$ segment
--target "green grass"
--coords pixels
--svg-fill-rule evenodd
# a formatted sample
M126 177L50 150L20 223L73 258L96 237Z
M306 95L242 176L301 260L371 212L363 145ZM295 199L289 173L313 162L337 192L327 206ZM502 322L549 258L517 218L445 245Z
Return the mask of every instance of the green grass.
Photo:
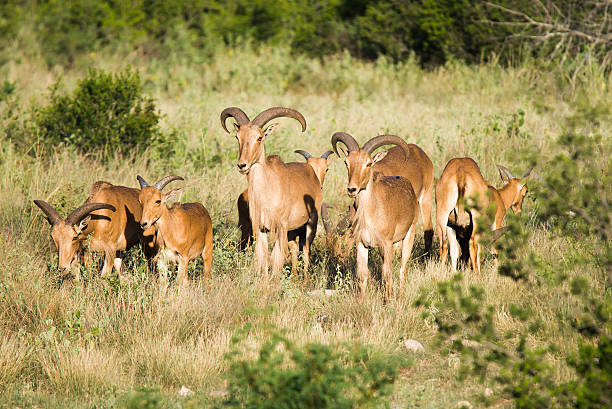
M434 260L411 260L406 293L386 306L376 280L371 281L367 298L360 302L351 292L353 257L349 257L339 278L329 271L329 256L322 234L316 240L311 284L304 284L299 277L286 277L268 284L259 282L250 267L252 252L238 253L235 200L247 182L235 169L237 144L218 124L222 108L240 105L251 117L269 106L282 105L298 109L307 118L308 130L302 135L295 121L280 119L281 127L266 143L266 154L280 154L286 161L302 159L292 152L301 148L318 155L329 149L331 133L345 130L362 142L380 133L393 133L419 145L431 156L437 178L450 157L470 156L478 162L486 179L498 186L497 162L520 174L530 165L519 153L524 147L551 154L564 116L571 114L582 96L609 103L612 82L596 64L587 64L572 77L556 72L542 72L528 66L505 69L495 65L467 66L455 63L427 72L411 62L393 66L384 60L364 64L345 55L323 61L290 55L287 48L268 48L260 50L220 48L212 61L197 65L157 60L133 53L125 56L89 55L81 57L71 69L45 68L36 56L18 53L0 68L4 76L14 83L24 116L30 106L46 102L47 88L61 76L68 90L92 67L118 72L129 64L140 71L147 92L157 100L164 132L175 139L165 147L101 162L95 153L86 156L60 146L47 158L32 156L0 133L0 286L0 407L113 407L125 405L131 392L142 387L158 389L164 406L177 407L186 403L176 394L183 385L197 392L192 402L210 402L209 392L222 387L232 333L246 323L271 324L286 330L295 343L360 341L394 357L411 358L413 364L402 367L390 405L399 408L449 408L462 399L474 402L488 384L458 381L459 356L441 354L434 341L437 329L425 310L412 305L421 294L436 298L436 283L451 276L450 268ZM167 295L160 297L155 277L148 275L137 250L128 256L128 283L103 282L95 268L85 272L85 285L57 285L56 256L48 225L31 200L45 199L65 213L86 199L91 184L98 180L136 187L137 173L152 179L175 173L186 178L180 201L201 201L211 213L214 226L214 263L211 289L205 289L196 277L202 272L201 262L190 270L196 278L188 289L171 288ZM564 339L561 350L547 358L556 363L560 379L569 375L562 359L579 341L559 323L559 312L570 307L554 288L542 287L535 298L520 285L495 273L490 257L485 260L481 277L466 271L466 285L477 284L486 288L485 301L495 307L495 323L501 331L517 334L527 331L526 325L507 314L510 303L531 307L544 326L527 338L535 347L551 339ZM584 244L558 238L537 221L538 204L527 198L522 217L533 233L528 246L551 266L582 250ZM324 200L337 206L334 216L350 202L345 194L346 170L338 159L331 166L324 188ZM398 347L401 339L417 339L425 346L426 354L414 356ZM306 295L313 288L336 287L342 290L339 296L324 301ZM591 271L574 271L569 274L586 274L596 289L604 288L594 265ZM419 223L415 254L422 254L422 227ZM534 171L534 184L546 170L546 163L539 163ZM508 408L511 402L496 395L494 405ZM599 124L602 135L610 135L610 123ZM370 267L380 271L380 257L374 256Z

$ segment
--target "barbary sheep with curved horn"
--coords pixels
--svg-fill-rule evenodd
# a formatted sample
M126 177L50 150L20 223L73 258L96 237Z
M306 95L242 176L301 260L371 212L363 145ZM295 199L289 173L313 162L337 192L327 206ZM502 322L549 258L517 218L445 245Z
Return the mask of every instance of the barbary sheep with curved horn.
M455 272L460 254L460 249L456 229L466 229L471 232L468 238L469 242L465 247L469 252L469 256L472 267L476 273L480 273L480 234L477 227L479 216L484 213L489 206L495 206L494 217L491 229L497 232L502 232L503 221L507 212L511 208L517 214L521 213L523 200L527 192L526 182L530 175L531 169L521 178L514 177L505 167L498 165L499 172L504 186L499 189L494 188L483 177L477 164L472 158L452 158L447 164L436 186L436 228L440 243L440 256L442 264L446 263L447 255L450 250L451 266ZM467 201L472 209L466 209L463 203Z
M271 269L274 274L282 269L286 256L288 244L287 235L289 231L304 227L306 238L304 248L304 265L305 277L308 273L310 246L316 231L322 198L321 184L313 168L302 163L285 163L276 155L265 157L264 141L279 124L274 122L264 129L263 128L271 119L282 117L293 118L301 124L302 133L306 128L306 122L302 114L291 108L275 107L264 110L251 121L241 108L231 107L223 110L220 116L223 129L229 133L225 121L231 117L235 119L234 127L239 145L239 157L237 165L239 172L247 176L248 186L248 204L250 217L256 239L255 257L258 271L267 277L269 264L268 231L275 239L272 255Z
M167 284L167 269L166 262L178 263L178 274L177 281L181 284L188 284L187 268L190 261L201 255L204 261L204 280L207 284L211 278L212 256L213 250L212 221L206 208L200 203L191 203L175 204L169 209L166 204L167 200L175 194L176 190L163 194L162 190L169 183L176 180L184 180L178 176L166 176L151 186L140 176L136 176L141 187L139 198L143 208L143 213L141 223L143 229L154 228L157 243L160 248L160 253L157 258L159 273L163 281L162 285Z
M139 243L143 246L143 251L148 259L152 257L158 252L150 231L143 232L140 226L142 208L138 200L138 189L114 185L101 181L93 183L89 197L84 204L74 211L64 220L59 215L51 205L41 200L33 201L45 214L52 227L52 236L59 253L59 269L75 269L75 280L80 280L80 270L76 267L80 264L84 241L90 233L93 237L89 246L92 251L104 254L104 264L101 276L106 277L115 267L121 279L122 261L118 252L126 250Z
M253 239L253 233L251 220L249 215L248 196L248 188L238 197L237 203L238 215L239 216L238 225L241 231L241 238L239 244L240 250L245 250L251 243ZM325 177L327 173L330 162L334 159L329 155L333 155L333 151L327 151L319 157L315 157L305 150L295 150L294 152L300 154L306 159L306 163L301 164L311 166L320 182L322 190ZM305 225L296 230L288 231L288 237L289 245L292 256L292 274L295 274L297 267L298 251L306 245L306 232ZM315 236L316 235L312 234L308 237L310 241L307 245L311 246Z
M332 135L331 143L334 150L338 155L338 143L344 144L347 149L345 162L348 173L347 194L355 200L355 214L352 221L353 233L357 249L357 274L359 281L361 296L365 294L369 272L368 267L368 247L382 247L383 253L382 275L385 287L385 301L392 297L392 276L393 244L402 241L402 254L400 272L400 292L404 287L406 266L412 250L418 216L418 205L415 193L409 179L399 176L387 176L375 170L374 165L388 155L390 151L379 152L372 159L372 153L381 146L393 144L409 153L410 146L399 137L391 135L382 135L372 138L361 149L356 141L349 133L337 132Z

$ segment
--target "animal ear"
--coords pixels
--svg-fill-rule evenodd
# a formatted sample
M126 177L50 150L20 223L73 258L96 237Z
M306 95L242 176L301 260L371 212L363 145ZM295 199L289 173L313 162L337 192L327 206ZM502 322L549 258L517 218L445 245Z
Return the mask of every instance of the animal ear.
M263 132L265 137L269 136L278 126L280 124L276 122L275 123L271 123Z
M176 188L178 189L174 189L164 194L163 195L163 202L165 202L175 196L181 189L182 188Z
M91 219L91 215L88 215L82 219L78 224L74 226L74 229L77 235L81 234L87 228L89 223Z
M510 182L508 181L513 178L513 176L507 168L501 165L497 165L500 175L502 182L506 183Z
M234 122L234 124L233 122L234 128L236 131L237 132L239 131L240 127L237 123Z
M326 160L328 166L332 163L334 159L334 155L331 155L327 157Z
M373 164L378 162L384 158L387 155L388 151L381 151L383 152L379 152L374 156L373 160Z

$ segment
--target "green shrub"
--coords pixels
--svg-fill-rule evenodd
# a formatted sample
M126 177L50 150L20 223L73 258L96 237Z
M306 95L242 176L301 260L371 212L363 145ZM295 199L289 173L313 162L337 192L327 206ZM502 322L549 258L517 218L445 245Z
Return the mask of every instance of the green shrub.
M280 332L274 330L257 351L247 351L238 347L248 334L248 330L233 340L237 347L228 356L230 365L229 382L229 395L222 403L222 407L239 408L314 408L321 409L328 408L341 409L364 408L382 405L390 394L398 372L397 359L392 360L375 353L370 349L360 345L327 345L316 343L307 344L301 347L294 344ZM257 357L253 359L244 358L254 352Z
M144 96L138 72L128 69L117 75L110 74L90 68L88 75L78 83L76 90L71 96L59 94L59 81L51 88L50 105L34 110L32 123L37 127L36 131L43 145L49 146L61 143L71 145L84 152L100 150L126 152L133 149L143 149L158 142L161 136L158 124L160 116L156 111L153 99Z

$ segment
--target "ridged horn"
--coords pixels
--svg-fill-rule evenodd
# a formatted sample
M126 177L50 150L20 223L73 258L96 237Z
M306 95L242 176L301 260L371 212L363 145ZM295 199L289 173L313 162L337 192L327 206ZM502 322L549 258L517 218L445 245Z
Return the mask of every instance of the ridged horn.
M529 169L521 179L525 179L529 177L533 169L532 167L531 169Z
M490 238L491 242L494 242L501 238L510 228L509 226L506 226L499 228L492 231L490 235Z
M139 175L137 177L138 183L139 181L140 187L141 189L145 187L149 187L150 185L144 179L144 178Z
M220 116L221 124L224 130L228 133L230 133L226 126L226 119L230 117L234 118L237 122L239 126L241 126L249 122L249 118L243 110L237 107L228 107L223 110Z
M330 150L330 151L325 152L324 154L319 157L327 160L329 156L334 153L334 152Z
M76 225L90 213L96 210L103 209L107 209L115 212L116 208L110 204L102 203L85 203L70 213L66 219L66 224L71 225Z
M505 167L501 165L497 165L499 171L504 173L508 179L513 179L514 177L509 170Z
M370 155L378 148L385 145L396 145L401 146L405 151L407 155L409 152L409 146L404 140L397 136L393 135L388 135L380 135L373 138L368 141L363 145L362 149L369 153Z
M182 177L178 176L166 176L158 181L152 186L156 187L160 191L169 183L176 180L184 180Z
M53 226L57 223L62 220L61 216L59 214L51 205L44 201L40 200L34 200L34 202L45 214L47 219L49 223Z
M332 136L331 143L334 151L339 158L340 156L337 149L337 142L341 142L348 148L348 152L354 151L359 149L359 145L353 136L345 132L335 132Z
M295 150L294 152L301 155L306 159L312 158L312 155L308 152L304 150Z
M283 117L287 117L295 119L300 123L302 128L303 133L306 129L306 121L302 114L296 110L290 108L280 107L273 107L265 110L259 113L252 121L253 124L261 128L268 122L274 118Z

